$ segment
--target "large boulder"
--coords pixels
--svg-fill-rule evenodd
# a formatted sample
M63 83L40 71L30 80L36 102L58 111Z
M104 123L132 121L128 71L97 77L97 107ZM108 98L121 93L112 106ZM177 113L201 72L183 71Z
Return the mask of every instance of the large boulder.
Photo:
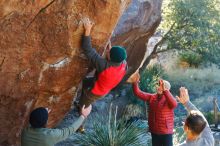
M125 46L127 50L128 54L128 59L129 69L128 76L140 67L141 63L145 61L146 57L147 47L148 41L153 34L155 33L156 29L160 23L161 19L161 10L162 0L133 0L131 4L127 10L125 11L120 20L114 32L113 40L113 44L119 44Z
M82 52L81 45L81 37L83 33L83 27L81 21L83 17L89 17L95 24L91 34L93 46L97 48L98 52L102 53L119 19L123 12L129 4L130 0L40 0L1 0L0 3L0 145L4 146L15 145L19 145L19 139L22 128L26 125L31 110L37 107L47 107L51 109L48 126L51 127L58 123L70 109L74 95L75 95L77 86L88 71L89 65L88 61Z

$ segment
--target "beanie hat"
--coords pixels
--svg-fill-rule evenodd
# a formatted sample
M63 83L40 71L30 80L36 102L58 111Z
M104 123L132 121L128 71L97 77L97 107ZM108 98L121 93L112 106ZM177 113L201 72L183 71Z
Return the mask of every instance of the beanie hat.
M113 46L110 51L110 60L117 63L120 63L127 58L127 54L125 48L124 48L120 46Z
M38 108L37 108L31 112L29 121L32 127L35 128L42 128L46 125L48 118L48 110L47 112L46 108L40 107Z

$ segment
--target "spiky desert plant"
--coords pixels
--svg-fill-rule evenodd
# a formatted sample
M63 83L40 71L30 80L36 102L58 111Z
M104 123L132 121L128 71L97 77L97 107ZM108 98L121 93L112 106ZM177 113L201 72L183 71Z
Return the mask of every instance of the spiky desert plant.
M81 146L110 146L142 146L147 145L146 130L147 129L139 128L141 123L139 121L135 121L131 123L127 123L125 120L121 119L117 120L117 106L114 111L111 105L110 107L108 115L97 115L93 117L93 129L89 131L87 131L83 134L80 134L76 135L76 139L75 142Z

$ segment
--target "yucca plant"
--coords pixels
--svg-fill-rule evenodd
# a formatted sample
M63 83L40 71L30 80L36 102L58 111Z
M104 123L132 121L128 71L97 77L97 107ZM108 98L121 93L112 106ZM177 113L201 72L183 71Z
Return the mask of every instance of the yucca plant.
M184 132L182 125L181 127L177 127L175 128L175 132L173 136L173 141L174 145L178 145L182 143L186 138L186 136Z
M117 120L117 106L113 112L112 107L113 106L110 106L109 113L108 115L97 115L93 117L93 126L92 130L88 131L87 130L84 134L80 134L76 135L76 139L75 142L81 146L133 146L138 146L147 145L147 138L145 137L146 133L146 129L142 128L139 128L140 123L139 121L135 121L131 123L127 123L125 120L121 119Z

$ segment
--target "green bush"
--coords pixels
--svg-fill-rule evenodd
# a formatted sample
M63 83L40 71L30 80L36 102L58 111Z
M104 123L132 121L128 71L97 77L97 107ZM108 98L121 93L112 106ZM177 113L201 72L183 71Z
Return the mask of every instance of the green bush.
M167 77L161 65L156 65L158 64L149 67L141 73L141 77L140 81L139 86L141 90L150 93L155 93L156 91L155 86L159 79L162 78L166 79ZM144 102L140 100L135 96L133 92L132 87L127 91L127 96L128 96L131 103L136 104L143 106L144 106Z
M145 137L146 133L146 129L142 128L139 128L141 123L139 121L135 121L129 124L124 120L122 119L116 120L117 114L117 106L115 111L114 112L110 106L109 114L108 116L104 115L100 116L98 115L94 116L93 121L93 127L90 131L86 131L84 134L80 134L76 135L76 138L75 143L79 144L82 146L89 146L87 145L94 146L143 146L147 145L147 140Z
M205 116L209 124L214 124L214 113L212 112L208 112L204 114L206 115Z
M165 77L165 73L161 65L156 64L154 65L149 67L144 71L141 73L140 85L139 83L140 87L140 89L143 91L150 93L155 93L156 91L156 90L155 86L158 81L160 78L164 78Z
M192 65L199 65L203 61L204 64L214 63L220 67L220 45L219 41L220 31L220 17L219 0L164 0L162 6L162 10L163 20L160 26L162 34L162 39L163 41L162 46L166 44L167 47L163 49L159 44L158 52L162 52L168 50L176 50L188 53L183 54L183 59L190 63ZM194 55L188 55L192 53Z
M202 56L198 54L191 52L183 52L185 53L180 53L179 56L179 58L181 62L185 62L189 64L189 67L194 67L198 68L203 62Z

